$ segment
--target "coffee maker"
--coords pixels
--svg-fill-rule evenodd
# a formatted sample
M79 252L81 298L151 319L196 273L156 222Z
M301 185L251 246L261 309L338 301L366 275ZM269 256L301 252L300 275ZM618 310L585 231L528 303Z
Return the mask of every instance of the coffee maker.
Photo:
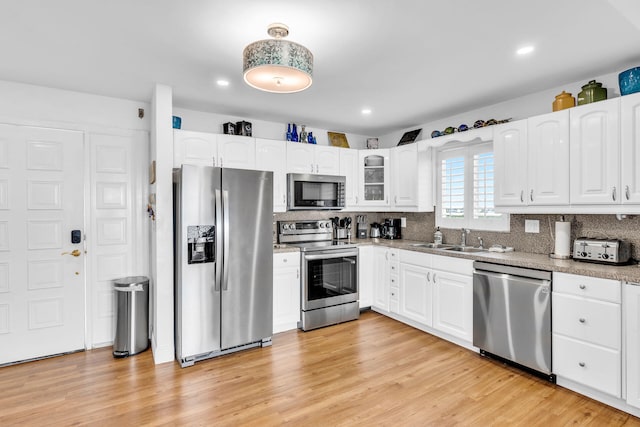
M398 218L388 218L384 219L384 223L382 229L382 237L388 239L401 239L401 220Z

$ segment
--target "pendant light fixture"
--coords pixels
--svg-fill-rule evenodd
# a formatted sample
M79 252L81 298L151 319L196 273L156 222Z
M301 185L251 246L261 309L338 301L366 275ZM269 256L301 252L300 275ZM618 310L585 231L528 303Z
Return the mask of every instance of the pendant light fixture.
M244 79L247 84L259 90L276 93L292 93L304 90L311 86L312 82L313 60L313 55L308 49L301 45L284 39L290 32L285 24L275 23L268 26L267 32L273 39L260 40L246 46L243 52L243 65Z

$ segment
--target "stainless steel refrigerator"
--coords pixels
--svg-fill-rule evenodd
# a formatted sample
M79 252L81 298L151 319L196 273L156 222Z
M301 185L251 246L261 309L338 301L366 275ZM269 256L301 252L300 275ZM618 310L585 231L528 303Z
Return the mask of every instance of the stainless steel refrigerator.
M183 165L181 169L174 169L174 207L175 317L176 357L183 367L193 365L196 361L252 347L271 345L272 328L273 268L272 224L273 220L272 172Z

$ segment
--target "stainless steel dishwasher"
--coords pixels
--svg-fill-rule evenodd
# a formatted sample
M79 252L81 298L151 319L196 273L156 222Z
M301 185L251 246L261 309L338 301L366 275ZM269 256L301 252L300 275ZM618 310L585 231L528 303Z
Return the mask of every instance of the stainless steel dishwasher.
M482 355L496 357L500 360L514 363L553 382L556 376L552 374L551 337L551 272L507 266L475 261L473 280L473 345L479 348Z

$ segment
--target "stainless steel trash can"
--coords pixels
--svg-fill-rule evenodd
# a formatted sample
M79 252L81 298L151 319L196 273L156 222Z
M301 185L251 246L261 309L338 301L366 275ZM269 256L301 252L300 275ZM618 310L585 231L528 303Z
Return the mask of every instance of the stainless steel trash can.
M147 349L149 345L149 328L148 324L149 314L149 279L144 276L131 276L114 280L114 288L116 296L116 328L113 349L113 356L117 358L126 357L139 353Z

